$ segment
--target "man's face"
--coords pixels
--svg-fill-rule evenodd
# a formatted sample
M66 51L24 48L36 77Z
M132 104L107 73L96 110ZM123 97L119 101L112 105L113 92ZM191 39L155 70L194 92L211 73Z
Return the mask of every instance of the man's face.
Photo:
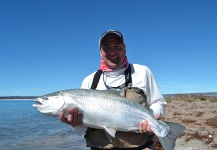
M104 37L104 38L102 42L101 41L100 52L101 56L106 65L111 69L116 69L120 67L124 59L126 54L125 45L120 40L117 36L118 35L111 34Z

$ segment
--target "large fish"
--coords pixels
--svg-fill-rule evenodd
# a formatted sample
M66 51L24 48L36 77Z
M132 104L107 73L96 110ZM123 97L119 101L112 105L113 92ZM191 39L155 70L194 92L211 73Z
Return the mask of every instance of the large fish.
M38 98L34 101L38 104L33 104L33 107L37 108L41 113L48 115L54 116L58 116L61 110L66 114L70 109L76 108L84 114L82 120L83 126L88 127L99 129L103 129L107 132L104 132L111 137L115 137L116 131L126 131L124 132L133 131L138 132L140 122L146 119L154 133L158 137L161 144L165 150L172 150L174 147L176 139L181 135L185 128L185 127L179 124L175 123L161 121L156 119L153 114L151 110L147 109L140 105L130 100L115 93L107 91L86 89L73 89L67 90L58 91Z

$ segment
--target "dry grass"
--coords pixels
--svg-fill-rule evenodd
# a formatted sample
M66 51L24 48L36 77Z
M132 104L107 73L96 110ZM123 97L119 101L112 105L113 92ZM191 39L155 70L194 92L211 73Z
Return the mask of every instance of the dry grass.
M187 135L186 142L192 139L196 139L198 140L205 141L203 142L207 144L207 145L213 142L213 133L211 133L204 135L202 134L197 131L198 132L192 133L188 133Z
M181 116L183 114L179 112L175 112L174 111L173 116Z
M211 97L210 100L210 102L217 102L217 97Z
M214 128L217 128L217 116L213 117L215 118L211 118L207 119L205 123L207 123L205 124Z
M182 120L181 120L183 124L186 124L198 122L196 120L188 119L184 119Z
M173 96L169 96L165 97L165 98L167 102L168 103L169 103L174 100L183 100L187 102L193 102L198 100L203 101L217 102L217 97L213 96L204 96L200 94L184 95L186 94L177 94Z

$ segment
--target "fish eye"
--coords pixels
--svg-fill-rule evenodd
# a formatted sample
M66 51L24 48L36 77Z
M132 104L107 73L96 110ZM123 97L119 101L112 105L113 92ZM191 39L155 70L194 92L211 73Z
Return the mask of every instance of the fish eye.
M48 100L48 97L44 97L46 96L42 97L43 100Z

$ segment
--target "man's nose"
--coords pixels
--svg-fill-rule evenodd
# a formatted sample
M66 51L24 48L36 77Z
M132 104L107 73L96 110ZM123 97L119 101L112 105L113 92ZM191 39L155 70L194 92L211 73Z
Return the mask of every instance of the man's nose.
M111 54L116 53L116 51L115 47L110 47L109 52Z

